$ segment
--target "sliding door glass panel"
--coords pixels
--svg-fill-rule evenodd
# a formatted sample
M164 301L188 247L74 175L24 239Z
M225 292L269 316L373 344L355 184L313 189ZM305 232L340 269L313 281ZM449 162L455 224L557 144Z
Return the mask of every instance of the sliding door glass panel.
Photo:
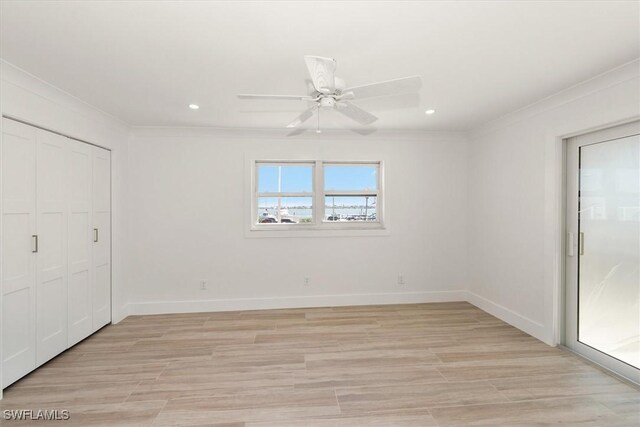
M578 300L578 341L597 350L635 367L640 367L640 137L638 135L579 147L579 236L578 249L579 253Z

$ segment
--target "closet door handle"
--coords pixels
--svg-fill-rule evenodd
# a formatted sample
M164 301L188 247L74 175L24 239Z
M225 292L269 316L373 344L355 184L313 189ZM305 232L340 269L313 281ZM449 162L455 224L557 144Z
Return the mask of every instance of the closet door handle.
M38 235L32 235L33 242L33 246L32 253L38 253Z
M93 231L94 229L94 243L97 243L99 240L99 233L98 228L94 228Z
M579 234L579 253L580 255L584 255L585 251L584 234L585 233L581 232Z

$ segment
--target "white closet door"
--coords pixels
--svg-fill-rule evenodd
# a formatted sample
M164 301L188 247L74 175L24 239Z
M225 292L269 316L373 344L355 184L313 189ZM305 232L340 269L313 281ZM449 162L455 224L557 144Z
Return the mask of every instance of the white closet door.
M93 153L93 210L92 214L93 228L93 331L97 330L111 321L111 243L110 192L110 151L96 147L92 147Z
M69 159L69 199L68 234L68 305L69 309L68 320L68 345L72 346L92 333L93 324L92 284L93 279L92 262L92 242L93 238L92 229L92 146L72 140L68 140L70 148Z
M4 388L35 368L36 364L36 261L35 246L36 216L36 129L8 119L3 119L2 173L3 221L2 251L3 273L2 277L3 309L2 335L3 345L2 359Z
M37 191L37 230L39 247L37 257L37 364L40 365L67 348L67 228L68 192L68 139L59 135L37 129L36 167Z

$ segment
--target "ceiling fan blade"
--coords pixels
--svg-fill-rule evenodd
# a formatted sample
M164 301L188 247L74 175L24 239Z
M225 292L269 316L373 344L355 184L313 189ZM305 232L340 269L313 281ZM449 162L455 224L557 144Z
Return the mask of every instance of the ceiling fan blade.
M318 109L318 105L315 105L310 108L304 111L293 121L286 126L288 128L294 128L301 124L313 116L314 112Z
M287 134L286 136L289 137L300 135L306 132L308 130L304 128L297 128Z
M335 77L334 75L336 67L336 62L334 59L315 56L305 56L305 61L314 86L318 92L327 94L335 92Z
M351 103L347 101L341 101L336 103L336 107L335 110L341 113L355 121L363 125L368 125L379 119L370 113Z
M314 100L314 98L309 96L282 95L273 95L251 94L239 94L237 98L246 99L263 99L286 100Z
M420 106L420 97L418 93L410 93L408 94L394 95L383 97L366 98L358 101L358 105L362 108L375 113L382 111L388 111L402 109L416 108Z
M310 78L306 78L308 79L305 79L305 84L307 89L307 93L311 94L315 92L316 92L316 90L313 82Z
M366 127L364 128L359 128L361 129L355 128L347 128L348 130L358 134L362 136L366 136L371 134L377 131L377 128Z
M345 89L344 92L353 92L356 99L360 99L372 97L386 96L393 95L417 92L421 86L421 77L417 76L410 77L402 78L382 82L359 86Z

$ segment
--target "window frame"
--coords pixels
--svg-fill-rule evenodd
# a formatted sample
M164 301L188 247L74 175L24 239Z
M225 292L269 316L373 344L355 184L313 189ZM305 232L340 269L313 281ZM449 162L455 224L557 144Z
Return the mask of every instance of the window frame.
M320 234L329 234L343 230L347 233L351 230L356 233L363 231L371 233L377 230L386 230L384 200L384 163L380 160L328 160L306 159L286 159L282 160L266 159L251 159L248 163L250 170L250 218L249 231L269 231L271 236L276 231L291 232L297 233L309 230L314 236L319 232L325 232ZM312 193L258 193L258 187L259 174L258 165L281 166L312 166ZM279 223L258 223L256 215L258 211L258 197L311 197L312 203L312 218L311 222L293 224ZM324 165L354 166L373 165L377 166L377 190L324 191ZM325 221L325 204L327 195L344 196L376 196L376 221Z

